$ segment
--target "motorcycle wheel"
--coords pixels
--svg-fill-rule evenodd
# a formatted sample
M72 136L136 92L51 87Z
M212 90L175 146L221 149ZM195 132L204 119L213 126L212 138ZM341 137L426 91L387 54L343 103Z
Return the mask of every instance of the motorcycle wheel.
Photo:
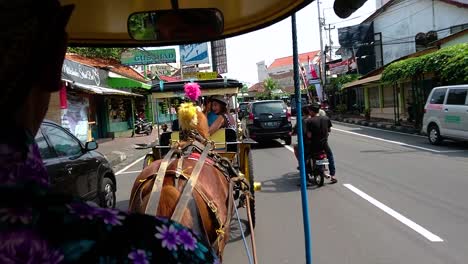
M314 173L314 180L317 185L318 186L320 187L324 185L325 174L323 169L316 169L316 171Z

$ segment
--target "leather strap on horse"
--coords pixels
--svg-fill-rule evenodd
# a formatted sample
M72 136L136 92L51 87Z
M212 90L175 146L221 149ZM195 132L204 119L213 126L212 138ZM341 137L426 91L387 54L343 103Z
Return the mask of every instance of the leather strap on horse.
M182 154L179 159L177 164L177 168L175 174L175 181L174 179L175 188L178 188L178 184L179 178L181 174L183 163L184 158Z
M158 208L161 195L161 192L167 168L174 152L177 149L173 148L166 154L166 155L163 160L162 160L153 185L151 192L150 197L145 210L145 214L151 214L152 210L156 209L155 210L154 213L156 216Z
M184 211L186 208L192 196L193 189L195 186L208 154L211 149L211 145L209 142L205 147L202 153L191 174L190 178L186 184L175 209L173 215L170 219L175 221L180 222L183 216Z

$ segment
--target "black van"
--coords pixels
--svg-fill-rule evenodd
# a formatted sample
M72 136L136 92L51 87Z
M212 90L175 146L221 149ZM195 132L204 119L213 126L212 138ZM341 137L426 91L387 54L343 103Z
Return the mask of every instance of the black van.
M244 118L246 121L246 136L256 141L276 139L283 139L286 145L291 145L291 134L292 130L291 119L291 114L288 112L286 104L281 100L266 100L262 101L251 102L248 108L248 113Z

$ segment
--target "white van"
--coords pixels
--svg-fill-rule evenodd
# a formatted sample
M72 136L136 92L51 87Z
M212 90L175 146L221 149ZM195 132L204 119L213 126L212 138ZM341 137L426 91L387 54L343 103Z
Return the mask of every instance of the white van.
M422 133L427 134L430 143L434 145L440 144L443 139L446 138L450 139L468 141L468 85L454 85L452 86L435 87L431 92L426 103L423 121Z

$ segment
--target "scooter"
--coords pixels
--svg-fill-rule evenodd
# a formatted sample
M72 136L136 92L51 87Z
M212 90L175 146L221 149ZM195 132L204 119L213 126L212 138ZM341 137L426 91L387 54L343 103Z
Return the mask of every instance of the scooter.
M306 172L309 177L310 181L311 181L320 187L324 185L324 180L329 177L324 173L328 170L327 167L329 164L325 151L320 151L322 152L314 153L311 156L311 157L306 160Z
M135 122L135 133L138 134L142 134L151 135L153 129L153 125L152 122L149 122L141 118L137 118Z

